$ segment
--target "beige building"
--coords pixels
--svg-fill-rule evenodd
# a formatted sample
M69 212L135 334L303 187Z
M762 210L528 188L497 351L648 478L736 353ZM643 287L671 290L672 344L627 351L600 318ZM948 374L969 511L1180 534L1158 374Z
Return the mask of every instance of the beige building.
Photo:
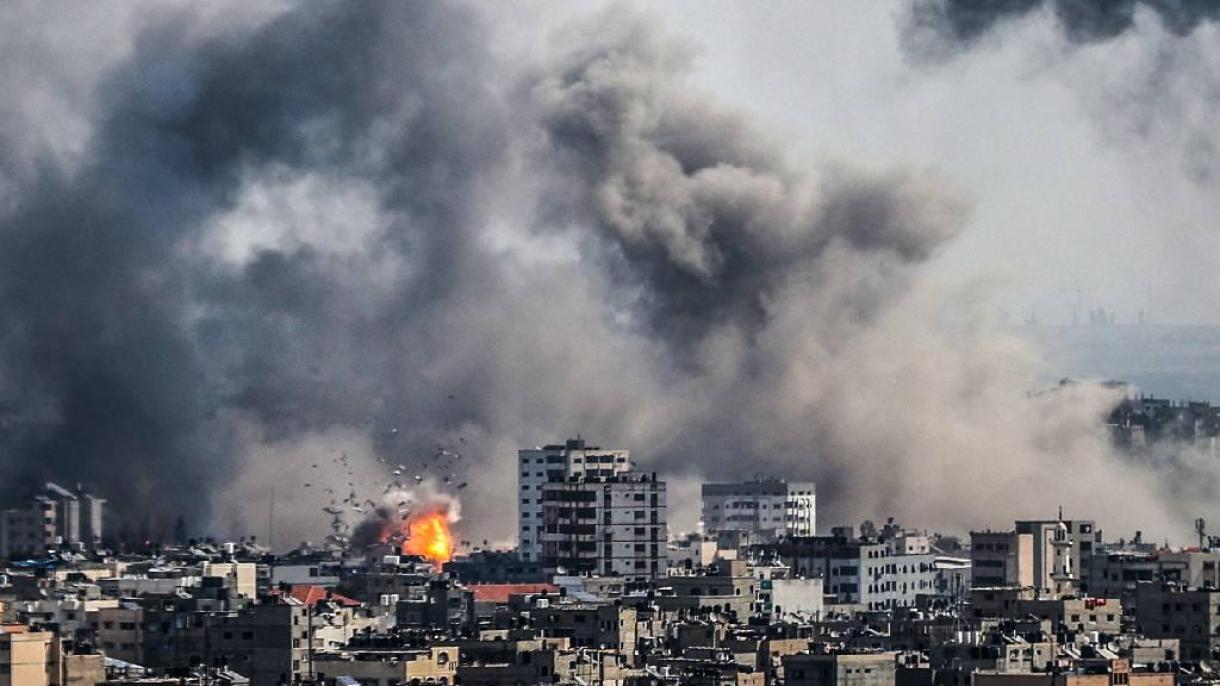
M51 643L54 637L51 632L31 631L24 625L2 625L0 629L0 686L49 686L52 670L49 661Z
M1028 534L1032 537L1033 551L1033 585L1040 597L1063 597L1069 595L1090 593L1090 565L1095 545L1102 541L1102 532L1092 520L1064 520L1061 515L1057 520L1020 520L1014 523L1017 534Z
M971 535L971 584L973 588L992 587L1030 587L1034 586L1033 551L1033 535L1028 533L1020 534L1014 531L973 531Z
M218 577L225 578L230 586L240 595L246 598L253 599L257 596L257 565L253 563L238 563L234 562L218 563L207 562L203 564L202 577Z
M104 680L103 656L96 654L75 654L63 652L63 644L53 632L31 631L26 625L0 625L0 686L94 686Z
M896 683L897 663L897 653L886 651L858 653L800 653L781 657L786 686L892 686Z
M363 650L317 653L313 656L312 667L314 674L319 681L345 676L351 677L368 686L387 686L418 682L439 684L454 683L457 671L458 651L457 646L434 646L424 650Z
M973 675L973 686L1174 686L1174 676L1173 672L1132 672L1129 659L1116 659L1104 662L1099 665L1081 665L1070 670L1053 673L1002 673L985 671L977 672Z
M89 626L94 633L95 646L106 656L134 664L145 664L145 658L143 648L143 609L134 605L129 605L95 610L88 613Z

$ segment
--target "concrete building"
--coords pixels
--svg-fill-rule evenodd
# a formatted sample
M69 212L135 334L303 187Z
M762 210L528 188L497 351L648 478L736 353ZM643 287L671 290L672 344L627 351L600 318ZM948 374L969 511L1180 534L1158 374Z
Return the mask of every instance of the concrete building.
M0 513L0 558L30 557L42 554L55 544L56 528L56 510L54 502L42 496L33 499L28 507L6 510Z
M128 603L117 607L97 609L88 613L89 624L93 633L95 647L100 650L108 657L135 664L144 664L145 660L143 647L144 633L143 609L138 604Z
M548 576L557 573L597 573L643 580L666 575L667 555L666 485L654 475L611 471L613 475L604 477L572 476L568 480L547 482L541 495L543 530L541 534L543 572Z
M773 540L781 536L813 536L816 532L816 491L814 483L789 483L776 479L733 483L711 483L702 485L702 517L704 532L710 536L727 531L748 531L759 535L762 540Z
M253 563L226 562L222 563L207 562L202 565L202 577L218 577L226 580L226 584L240 596L250 599L255 599L257 592L257 565Z
M1037 595L1058 597L1090 593L1089 564L1094 551L1094 545L1102 542L1102 533L1091 520L1064 520L1061 515L1058 520L1024 520L1015 522L1015 532L1019 535L1031 535L1032 579Z
M285 683L296 683L309 673L310 617L308 607L292 598L278 602L251 606L240 612L210 617L206 627L206 639L194 643L196 650L207 650L211 656L223 656L233 670L250 678L252 686L274 686Z
M1006 587L1002 588L983 588L973 590L971 596L971 611L974 618L1028 619L1032 618L1047 622L1052 630L1113 636L1121 632L1123 613L1123 603L1117 599L1087 598L1035 598L1033 589L1027 588Z
M1012 532L973 531L970 535L971 584L974 588L1011 586L1030 587L1034 586L1033 565L1033 534Z
M695 573L673 576L666 579L665 586L679 602L667 603L669 599L663 597L657 600L663 606L670 604L675 609L684 607L710 609L715 611L733 614L743 622L753 614L761 580L753 576L747 562L739 560L718 560L710 567Z
M52 633L41 631L31 631L24 625L0 625L0 686L45 686L50 683L50 667L48 660L50 645L54 637Z
M551 445L518 451L519 482L518 487L520 501L518 533L519 552L523 561L540 561L542 548L541 537L544 528L542 493L544 485L552 481L567 481L573 477L588 478L608 478L631 470L630 451L587 446L583 439L568 439L563 445Z
M103 658L100 654L89 652L72 652L70 641L64 641L52 631L32 630L27 625L0 625L0 686L93 686L102 682L104 678Z
M809 619L820 619L824 613L823 578L772 578L761 581L761 590L769 595L770 605L769 609L772 621L778 621L786 617L795 617Z
M0 557L37 556L49 548L64 545L93 550L100 544L105 500L87 492L79 484L74 492L52 482L47 482L42 493L34 497L27 506L0 512Z
M865 609L876 610L915 605L917 596L938 593L937 555L929 551L915 554L895 554L896 547L876 539L852 539L842 536L827 536L788 539L767 548L790 569L793 577L818 577L822 579L824 591L836 604L857 605Z
M1176 585L1153 583L1138 585L1136 612L1137 627L1144 636L1156 639L1166 638L1179 640L1182 660L1193 661L1213 659L1213 655L1220 655L1220 590L1214 589L1186 590Z
M886 651L871 651L858 653L801 653L784 656L782 660L785 686L892 686L896 683L897 653Z
M1174 686L1174 673L1158 672L1132 672L1130 661L1125 659L1104 660L1084 661L1067 669L1059 669L1042 673L1029 673L981 671L973 675L973 686Z
M365 649L318 652L313 655L312 662L315 678L322 683L331 683L327 680L339 677L349 677L361 684L408 684L413 683L454 684L459 660L457 647L451 646L434 646L424 649L411 650L395 649Z
M1138 584L1148 582L1171 583L1190 588L1220 588L1220 551L1213 550L1157 551L1148 552L1124 550L1094 551L1090 565L1090 592L1093 596L1120 598L1134 603Z

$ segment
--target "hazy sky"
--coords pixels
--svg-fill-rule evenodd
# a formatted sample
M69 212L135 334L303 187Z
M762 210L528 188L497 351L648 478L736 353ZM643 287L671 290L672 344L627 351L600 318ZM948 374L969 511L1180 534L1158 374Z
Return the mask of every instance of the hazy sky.
M695 77L702 85L759 117L771 133L809 157L846 156L938 168L970 195L975 208L966 233L946 249L939 267L947 274L996 278L995 302L1019 322L1034 311L1043 323L1068 323L1079 286L1083 305L1112 309L1121 321L1133 321L1151 294L1154 318L1163 323L1220 324L1220 271L1214 268L1220 249L1220 93L1220 24L1204 22L1186 37L1167 32L1153 12L1137 9L1133 29L1113 39L1078 44L1067 40L1049 8L1003 22L979 42L937 60L915 60L902 44L910 2L689 2L654 3L669 29L699 46Z

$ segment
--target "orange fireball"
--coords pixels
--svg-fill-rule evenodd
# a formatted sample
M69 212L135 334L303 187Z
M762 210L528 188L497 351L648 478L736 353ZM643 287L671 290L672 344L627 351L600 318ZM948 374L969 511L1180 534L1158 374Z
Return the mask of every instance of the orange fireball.
M418 555L428 560L438 567L452 558L454 549L453 537L445 514L439 510L414 516L408 523L407 538L403 543L402 550L403 554Z

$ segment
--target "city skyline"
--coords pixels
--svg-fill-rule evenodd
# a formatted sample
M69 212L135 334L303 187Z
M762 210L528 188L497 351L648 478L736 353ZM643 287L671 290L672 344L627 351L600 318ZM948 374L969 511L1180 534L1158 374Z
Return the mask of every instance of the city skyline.
M1171 538L1212 509L1216 465L1190 451L1154 462L1127 460L1111 443L1103 422L1117 398L1105 381L1131 381L1143 393L1186 400L1220 398L1212 329L1220 287L1210 267L1216 211L1215 12L1204 5L1130 1L1087 13L1059 0L973 7L953 0L776 4L764 10L723 3L352 6L237 3L214 10L133 1L102 10L15 3L3 9L1 77L15 95L2 115L0 173L0 498L17 503L47 481L89 483L133 529L172 530L180 517L195 530L313 540L332 534L327 508L370 507L393 464L424 488L398 498L449 499L475 540L515 539L514 456L520 447L580 432L630 448L670 486L672 520L693 527L699 483L736 479L746 458L761 472L819 484L824 521L856 521L883 513L950 531L1075 503L1102 513L1123 493L1114 525ZM438 448L462 454L461 468L424 473ZM191 498L165 499L188 483Z

